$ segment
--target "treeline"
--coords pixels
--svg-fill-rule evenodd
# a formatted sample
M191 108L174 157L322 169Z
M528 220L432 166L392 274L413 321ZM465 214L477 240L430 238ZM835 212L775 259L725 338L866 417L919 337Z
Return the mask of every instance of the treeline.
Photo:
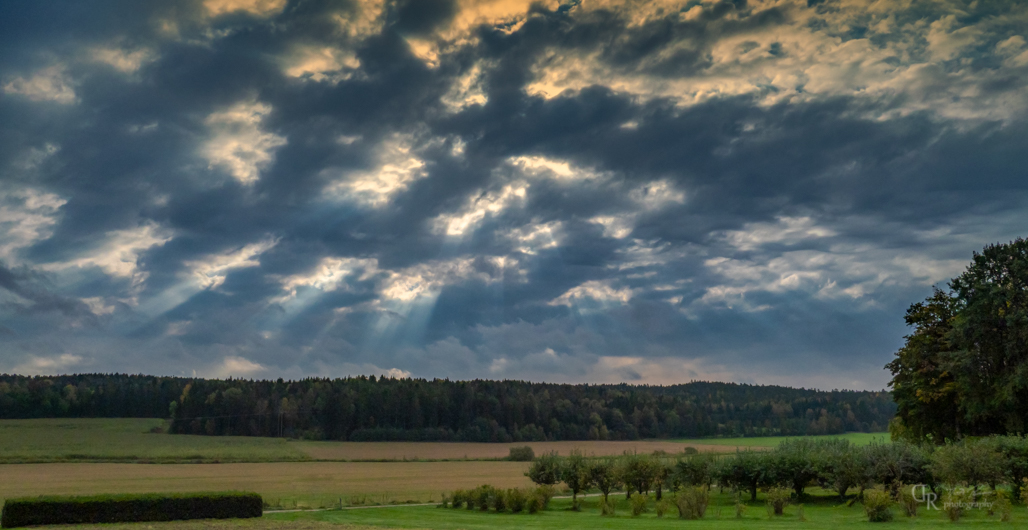
M888 392L821 391L781 387L699 382L669 386L597 385L564 385L506 381L455 381L361 377L291 381L216 380L145 376L88 374L50 377L0 376L0 418L83 417L149 417L172 418L172 433L285 437L361 441L464 441L497 442L559 440L627 440L645 438L833 434L851 431L875 432L884 430L896 410Z
M691 454L628 454L618 457L587 458L577 451L565 457L552 453L536 457L526 475L539 486L552 486L563 482L572 494L573 508L579 494L592 490L603 494L602 509L612 491L623 490L630 499L636 494L646 497L652 490L659 502L665 494L676 495L685 488L700 488L707 492L714 486L727 488L756 502L758 491L764 491L776 514L781 515L782 503L804 500L806 489L814 486L836 493L842 501L851 492L867 506L874 502L879 510L886 510L893 501L898 502L908 515L915 515L918 504L925 500L911 498L919 493L942 504L965 506L984 496L1009 508L1012 500L1028 501L1028 439L1017 436L994 436L938 445L876 442L866 446L857 446L844 439L792 439L767 452L747 451L729 455ZM871 514L872 520L887 520L892 517L884 512ZM948 513L951 519L959 518L960 513Z

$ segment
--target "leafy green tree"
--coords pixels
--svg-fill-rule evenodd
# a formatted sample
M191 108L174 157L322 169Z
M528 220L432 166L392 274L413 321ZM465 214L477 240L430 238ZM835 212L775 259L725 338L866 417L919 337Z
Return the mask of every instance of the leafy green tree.
M641 494L647 494L657 477L658 471L658 462L652 456L633 453L627 453L619 459L618 474L626 489L626 498L631 498L632 489Z
M710 455L704 454L695 454L680 458L675 462L673 474L679 484L687 486L709 486L712 480L713 476L715 460Z
M949 283L950 294L937 290L924 302L912 305L906 316L907 323L915 328L894 360L887 365L893 375L891 384L897 405L897 418L891 429L895 436L915 440L928 439L937 444L967 436L1027 432L1028 428L1023 410L1028 409L1028 240L1020 238L1009 243L989 245L975 255L967 269Z
M976 254L967 270L951 282L951 287L963 306L954 320L952 337L959 349L951 358L952 371L959 394L959 403L970 434L1021 433L1026 431L1024 411L1028 408L1028 240L1018 239L1008 244L993 244Z
M938 448L932 456L930 466L931 472L944 483L952 485L965 484L973 487L976 495L980 485L988 485L994 488L997 483L1003 479L1006 462L993 439L965 439L960 442L947 444Z
M890 443L873 442L864 448L864 454L867 464L868 475L871 482L888 487L894 490L901 484L923 484L934 485L935 480L930 467L931 455L926 448L903 441Z
M604 501L606 504L610 492L621 485L615 460L609 458L593 459L589 464L588 470L590 483L598 488L603 495Z
M551 486L561 481L562 475L562 463L561 459L556 452L550 452L539 456L533 461L529 469L525 474L531 480L535 483L542 486Z
M911 305L906 314L904 321L915 330L906 337L906 344L896 353L896 358L886 366L894 376L890 383L897 406L897 414L891 425L894 439L902 438L913 441L928 439L940 443L946 439L953 439L959 434L959 413L957 403L957 388L946 361L952 349L950 342L952 327L960 302L943 291L937 289L924 301Z
M590 478L588 462L580 450L572 450L567 458L562 459L560 469L560 477L572 492L572 510L578 510L577 494L588 488L590 482Z
M756 501L757 492L766 474L766 460L765 455L752 451L739 451L732 457L722 459L715 468L715 474L719 483L739 491L748 491L751 496L751 501Z
M1028 477L1028 439L1021 436L999 436L995 438L996 450L1002 454L1005 462L1004 467L1006 482L1011 486L1013 498L1018 499L1022 497L1022 486Z
M781 484L792 488L796 495L797 500L802 498L806 486L818 477L818 472L814 465L815 441L801 438L783 441L768 457L773 460L773 465L776 469L777 476Z
M869 478L867 461L861 449L852 445L848 440L842 439L824 441L820 443L812 458L812 463L818 474L818 480L824 489L833 490L839 494L840 500L844 499L848 490L855 487L866 485Z

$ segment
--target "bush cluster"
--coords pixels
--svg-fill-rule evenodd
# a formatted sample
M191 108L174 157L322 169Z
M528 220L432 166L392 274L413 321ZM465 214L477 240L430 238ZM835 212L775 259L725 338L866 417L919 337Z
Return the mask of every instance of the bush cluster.
M522 446L520 447L511 447L509 450L509 455L506 460L514 461L529 462L535 459L535 455L534 450L529 446Z
M533 514L547 508L554 491L549 487L539 487L529 490L519 488L501 489L488 485L483 485L469 491L463 490L456 490L445 500L441 506L456 509L464 508L471 510L487 511L491 509L496 512L522 513L526 511Z
M47 496L34 498L6 499L0 519L0 525L4 528L59 524L85 524L225 518L249 518L262 516L263 501L259 494L239 492L210 492L206 493L125 495L108 495L68 497Z
M865 512L870 522L887 522L893 520L893 514L891 507L893 503L893 499L889 492L882 489L873 489L865 491L863 501Z

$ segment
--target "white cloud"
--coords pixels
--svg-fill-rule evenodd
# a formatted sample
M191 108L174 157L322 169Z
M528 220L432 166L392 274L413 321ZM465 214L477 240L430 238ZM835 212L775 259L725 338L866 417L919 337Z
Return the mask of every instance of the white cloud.
M266 17L276 14L282 11L287 4L287 0L204 0L203 4L210 16L215 16L240 11L247 12L257 16Z
M950 60L957 56L966 48L974 43L981 34L980 28L972 26L955 27L958 23L955 15L948 15L931 23L929 31L926 37L929 49L932 54L933 59Z
M365 281L376 275L378 271L377 259L325 257L314 268L306 272L281 279L282 288L285 294L274 299L274 303L289 305L300 296L302 289L312 289L322 293L348 288L346 282L352 280Z
M382 142L377 149L377 164L374 169L363 171L349 171L343 172L336 169L328 169L323 172L328 175L335 175L331 182L324 191L325 195L341 201L353 200L375 208L387 205L393 195L406 189L414 182L427 176L427 172L424 168L425 164L414 151L412 145L414 140L410 135L398 134Z
M218 378L235 377L250 377L268 372L268 370L265 366L240 356L226 356L219 365L213 368L211 375Z
M94 61L106 64L124 73L133 73L139 70L143 64L153 61L156 57L152 51L144 48L131 51L116 47L98 47L90 50L90 56Z
M352 51L344 49L329 47L301 46L295 49L288 55L281 60L284 73L288 76L298 78L305 78L318 82L325 80L335 83L348 79L352 74L352 72L360 67L360 61Z
M673 204L683 204L685 201L685 193L675 188L674 183L664 180L652 181L629 192L629 197L638 204L647 210L659 210Z
M627 287L614 288L609 281L590 280L568 290L560 296L549 302L550 305L563 305L571 307L577 307L584 304L588 305L588 301L597 302L603 304L616 303L625 304L633 297L633 290Z
M441 100L451 112L459 112L472 105L485 105L488 100L484 85L484 69L482 64L476 64L456 78L447 93L442 96Z
M100 316L112 314L116 310L116 306L110 303L103 297L96 297L81 298L82 302L86 304L90 311L96 316Z
M478 270L475 266L474 260L469 258L459 258L450 260L439 260L431 261L396 271L389 271L389 275L383 286L381 293L386 300L409 303L423 297L435 297L444 286L475 278L488 282L495 280L488 273Z
M49 238L58 219L58 211L67 202L56 195L31 188L25 188L0 195L0 260L16 263L20 261L16 255L18 250Z
M623 215L597 216L590 219L588 221L603 226L603 236L619 239L623 239L632 233L635 215L630 214L621 214Z
M522 253L532 255L541 250L558 247L560 240L560 232L564 223L560 221L551 221L551 222L527 225L509 230L505 235L513 242L515 250Z
M516 182L506 185L501 189L488 192L480 192L468 198L467 203L460 211L450 214L442 214L431 221L434 232L452 236L460 236L470 232L482 221L487 217L495 215L515 205L524 201L527 195L528 184L523 182Z
M275 134L263 131L261 127L264 117L273 109L268 105L251 99L240 102L225 110L213 113L206 118L205 123L211 132L211 137L203 148L202 153L207 159L212 167L217 166L221 167L243 184L252 184L259 179L260 173L273 159L273 151L287 143L286 139Z
M258 266L259 262L256 258L276 245L278 240L274 238L268 238L262 241L244 246L236 250L221 254L209 256L199 260L188 261L183 264L189 268L196 280L202 288L216 288L222 284L229 272L242 268Z
M723 236L730 244L741 250L752 250L771 243L779 243L789 245L794 245L806 241L820 239L836 235L836 232L826 227L818 226L813 218L808 216L802 217L788 217L784 216L779 218L773 223L747 223L742 230L725 231Z
M598 179L602 176L588 169L573 166L570 162L539 156L519 156L508 158L507 163L518 169L527 177L544 177L559 181L576 181Z
M37 71L29 77L17 77L3 85L3 91L8 94L21 95L33 101L51 101L62 104L70 104L78 102L71 78L67 75L63 65L56 65Z
M57 356L40 356L30 355L28 359L13 368L12 373L16 373L26 375L54 375L71 373L78 367L84 365L84 357L72 354L62 354Z
M151 220L137 227L107 232L100 244L68 261L50 263L42 265L43 270L60 271L75 267L98 267L108 275L133 279L133 284L139 284L146 280L147 273L138 271L138 259L140 254L157 245L163 244L172 238L171 232L161 227Z

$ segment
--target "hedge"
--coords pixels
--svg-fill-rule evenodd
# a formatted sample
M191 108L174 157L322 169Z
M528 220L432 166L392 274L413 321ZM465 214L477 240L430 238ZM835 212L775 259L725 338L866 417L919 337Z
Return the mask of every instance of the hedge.
M246 518L262 517L263 501L259 494L242 492L203 492L182 494L107 495L87 496L46 496L9 499L5 502L0 519L0 527L7 528L41 525L160 521L195 519Z

